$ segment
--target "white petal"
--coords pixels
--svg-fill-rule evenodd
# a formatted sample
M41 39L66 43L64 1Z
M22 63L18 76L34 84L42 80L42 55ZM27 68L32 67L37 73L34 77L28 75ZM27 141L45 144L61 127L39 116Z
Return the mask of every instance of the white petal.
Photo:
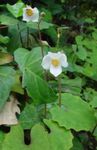
M48 52L48 54L51 58L52 59L58 59L59 60L61 56L61 53L59 52L56 53Z
M45 55L42 61L42 64L41 64L44 69L48 70L50 68L51 60L49 56L50 55L46 55L46 57Z
M31 21L32 18L26 14L26 9L28 8L24 8L23 11L23 21L27 21L27 22ZM29 7L29 6L28 5L28 7Z
M60 61L61 61L61 65L64 67L68 67L67 56L65 54L61 54Z
M54 75L56 78L60 73L61 75L62 70L61 66L55 67L52 65L50 67L50 73Z
M29 17L25 14L23 14L23 21L27 21L27 22L31 21L31 17Z
M33 22L38 22L39 20L39 11L36 7L34 8L33 9L33 16L32 14L31 18Z

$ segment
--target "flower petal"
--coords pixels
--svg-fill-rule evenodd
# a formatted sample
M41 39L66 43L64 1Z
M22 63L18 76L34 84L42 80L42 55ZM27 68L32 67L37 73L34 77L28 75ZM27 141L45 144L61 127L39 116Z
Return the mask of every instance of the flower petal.
M27 21L27 22L31 21L32 18L26 14L26 9L30 6L27 6L27 8L23 8L23 21Z
M59 59L61 55L61 53L59 52L55 53L51 52L48 52L48 55L53 59Z
M51 60L49 56L50 55L46 55L46 57L45 55L42 61L42 64L41 64L43 68L47 70L50 69Z
M33 16L31 17L33 22L38 22L39 20L39 11L36 7L34 8L33 9Z
M61 66L55 67L52 65L50 67L50 73L54 75L56 78L60 73L61 75L62 70Z
M61 65L64 67L68 67L67 56L65 54L61 54L60 61L61 61Z

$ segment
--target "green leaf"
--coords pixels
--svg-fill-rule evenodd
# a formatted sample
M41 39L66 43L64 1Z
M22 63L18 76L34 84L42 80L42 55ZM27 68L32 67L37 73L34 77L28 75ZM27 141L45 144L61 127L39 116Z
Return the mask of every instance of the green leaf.
M0 133L0 150L2 148L2 144L4 139L4 134L1 130Z
M96 21L91 18L86 18L83 20L87 23L91 23L90 24L95 22Z
M6 134L2 145L2 149L0 150L11 150L9 149L16 150L34 150L59 150L60 147L60 150L69 150L72 146L72 136L71 132L66 130L66 129L58 127L58 125L49 121L46 121L46 123L51 127L51 131L50 135L42 125L38 124L33 127L31 131L31 143L29 145L25 145L24 141L24 137L23 130L20 125L16 126L12 126L11 129L10 133Z
M33 99L35 104L36 104L40 103L38 104L44 103L51 102L56 100L56 97L54 93L45 81L40 77L42 73L41 61L42 57L41 53L41 49L42 48L39 47L35 48L31 51L30 52L25 49L23 49L21 48L15 51L15 59L18 64L19 64L19 68L20 68L23 74L23 81L22 84L24 85L22 86L27 88L28 95Z
M40 24L40 30L47 29L53 26L53 24L43 21L41 21ZM37 31L38 27L38 23L28 22L27 25L29 28L36 29Z
M78 45L82 45L83 40L83 36L79 35L78 36L77 35L75 39L77 44Z
M8 36L4 36L0 35L0 43L5 44L7 44L9 41L9 37Z
M7 67L3 66L5 67L0 67L0 109L1 109L7 100L10 92L13 84L14 84L14 76L15 72L11 67Z
M73 96L73 95L68 93L64 93L63 95L62 93L62 106L61 108L58 106L53 107L50 111L52 116L52 120L58 122L59 125L65 127L67 129L73 129L77 131L84 130L88 131L89 130L90 130L95 126L96 120L94 116L94 112L92 108L89 105L89 104L84 101L79 97L77 96Z
M13 56L8 53L0 52L0 65L1 65L12 62L13 60Z
M96 40L97 40L97 31L92 33L92 37Z
M97 125L93 133L93 135L97 141ZM97 117L97 116L96 115L96 117Z
M30 70L28 69L26 69L23 76L23 86L26 87L27 87L27 91L29 96L33 98L35 104L40 104L45 103L52 102L56 100L56 97L52 89L50 88L49 87L46 81L41 78Z
M77 50L76 54L81 60L85 60L87 56L87 52L85 48L81 45L78 45L78 52Z
M23 12L23 9L25 5L23 5L25 4L21 2L17 2L17 3L13 5L7 4L6 6L8 10L13 16L17 18L21 16L22 16Z
M97 108L97 96L93 96L93 100L92 101L91 100L89 104L94 108Z
M18 28L17 25L16 25L11 26L13 25L9 26L8 30L9 28L9 33L11 36L10 37L10 41L7 45L8 52L12 53L13 54L16 49L20 47L21 47L22 44L21 43L20 34L19 33L21 32L22 41L24 42L23 39L23 34L22 36L23 31L22 33ZM20 21L19 27L22 23ZM21 30L21 27L20 28Z
M24 89L22 87L22 83L21 85L20 79L21 75L19 71L17 71L14 77L15 79L15 81L12 87L12 91L20 94L24 94Z
M19 120L20 123L24 129L29 129L33 127L31 126L33 126L37 123L39 122L38 114L34 106L32 105L34 104L26 104L26 106L22 112L21 112Z
M36 125L32 128L31 133L31 144L29 145L25 145L24 141L24 137L23 130L21 127L22 126L17 125L19 126L15 126L11 127L11 132L7 134L6 135L2 145L2 150L21 150L19 149L24 150L42 150L47 149L45 150L50 150L49 143L47 136L47 132L46 131L42 126L38 124L39 125Z
M72 141L73 137L70 131L65 129L66 128L62 128L58 126L58 124L50 120L44 120L45 124L47 125L50 130L50 134L48 136L49 141L51 150L69 150L73 145L72 146Z
M23 48L19 48L15 51L14 56L15 54L15 59L18 64L20 69L22 72L27 68L30 70L31 70L35 73L40 74L42 74L42 72L41 61L42 61L41 48L39 47L35 48L34 47L32 51L28 51L28 50Z
M1 24L8 25L8 26L13 25L17 25L19 21L18 20L6 15L0 15L0 20Z
M71 93L75 95L80 95L82 84L83 86L83 80L79 77L74 78L76 79L70 79L66 76L65 75L64 79L61 80L62 86L62 92Z

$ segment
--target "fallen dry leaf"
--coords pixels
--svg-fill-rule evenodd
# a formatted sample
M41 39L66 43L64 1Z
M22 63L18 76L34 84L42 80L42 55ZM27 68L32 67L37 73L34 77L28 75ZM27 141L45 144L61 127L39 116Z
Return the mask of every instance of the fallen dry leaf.
M11 54L3 52L0 52L0 65L6 64L12 62L13 60L13 56Z
M18 124L18 121L16 117L16 113L20 114L20 110L18 106L19 102L14 98L15 97L11 95L9 99L11 101L6 102L6 103L0 112L0 125L13 125Z

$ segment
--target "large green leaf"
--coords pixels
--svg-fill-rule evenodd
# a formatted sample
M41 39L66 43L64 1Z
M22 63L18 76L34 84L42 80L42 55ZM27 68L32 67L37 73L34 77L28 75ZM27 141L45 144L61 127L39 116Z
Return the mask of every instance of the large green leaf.
M49 138L50 146L51 150L69 150L73 145L72 146L72 141L73 137L70 131L65 129L66 128L63 128L59 127L57 123L55 123L50 120L44 120L45 124L47 125L50 130L50 133L48 137Z
M2 149L0 150L11 150L9 149L16 150L47 150L59 150L60 147L60 150L69 150L72 146L72 136L71 132L66 130L66 129L58 127L58 125L49 121L47 122L46 120L46 123L50 126L51 130L52 130L50 134L46 131L46 130L42 125L38 124L33 127L31 131L31 141L30 145L25 145L24 141L24 137L23 130L20 125L11 127L11 129L10 133L6 134L4 140L2 144Z
M0 15L0 20L1 24L8 25L17 25L19 21L18 20L6 15Z
M29 129L33 127L31 126L33 126L38 122L39 122L38 114L35 107L34 108L33 104L27 104L23 111L21 113L19 119L20 124L21 124L24 129Z
M22 16L23 10L24 5L25 7L24 3L21 2L17 2L17 3L13 5L7 4L6 6L8 10L13 16L17 18L21 16Z
M14 84L14 76L15 72L11 67L7 67L3 66L5 67L0 67L0 109L1 109L7 100L10 92L13 84Z
M19 64L19 68L20 68L23 74L23 87L26 87L27 89L28 95L33 98L35 104L51 102L56 100L55 94L54 93L48 85L46 81L41 78L40 76L42 73L41 60L42 58L41 53L41 49L42 48L39 47L35 48L31 51L30 52L25 49L23 49L21 48L15 51L15 59L18 64Z
M38 48L33 48L33 50L32 51L28 51L28 50L23 48L19 48L15 51L14 56L15 54L15 59L18 64L20 69L22 72L26 70L27 69L28 69L34 72L34 73L41 74L42 73L41 60L42 60L41 49L40 47L36 47Z
M76 79L70 79L66 76L63 77L65 78L61 80L62 86L62 92L64 92L71 93L76 95L80 95L82 84L83 86L83 80L79 77L74 78Z
M4 139L4 134L1 130L0 133L0 150L2 148L2 144Z
M26 87L27 87L27 89L29 96L30 96L34 99L34 103L36 104L40 104L45 103L52 102L56 100L56 98L54 94L52 89L50 88L49 87L46 81L41 78L37 75L31 71L27 69L26 70L23 77L23 86Z
M24 150L44 150L42 149L50 150L49 147L49 142L47 137L47 133L41 125L37 125L33 127L31 133L31 139L32 137L31 144L29 145L25 145L24 141L24 137L23 130L21 127L22 126L15 126L11 127L11 132L6 135L2 145L2 150L21 150L19 149Z
M62 106L61 108L58 106L53 107L50 111L52 116L52 120L58 122L60 126L62 126L66 128L67 129L73 129L77 131L84 130L88 131L89 130L90 130L95 126L96 120L94 116L94 113L92 109L89 105L89 104L84 101L79 97L77 96L73 96L73 95L68 93L64 93L62 96Z

